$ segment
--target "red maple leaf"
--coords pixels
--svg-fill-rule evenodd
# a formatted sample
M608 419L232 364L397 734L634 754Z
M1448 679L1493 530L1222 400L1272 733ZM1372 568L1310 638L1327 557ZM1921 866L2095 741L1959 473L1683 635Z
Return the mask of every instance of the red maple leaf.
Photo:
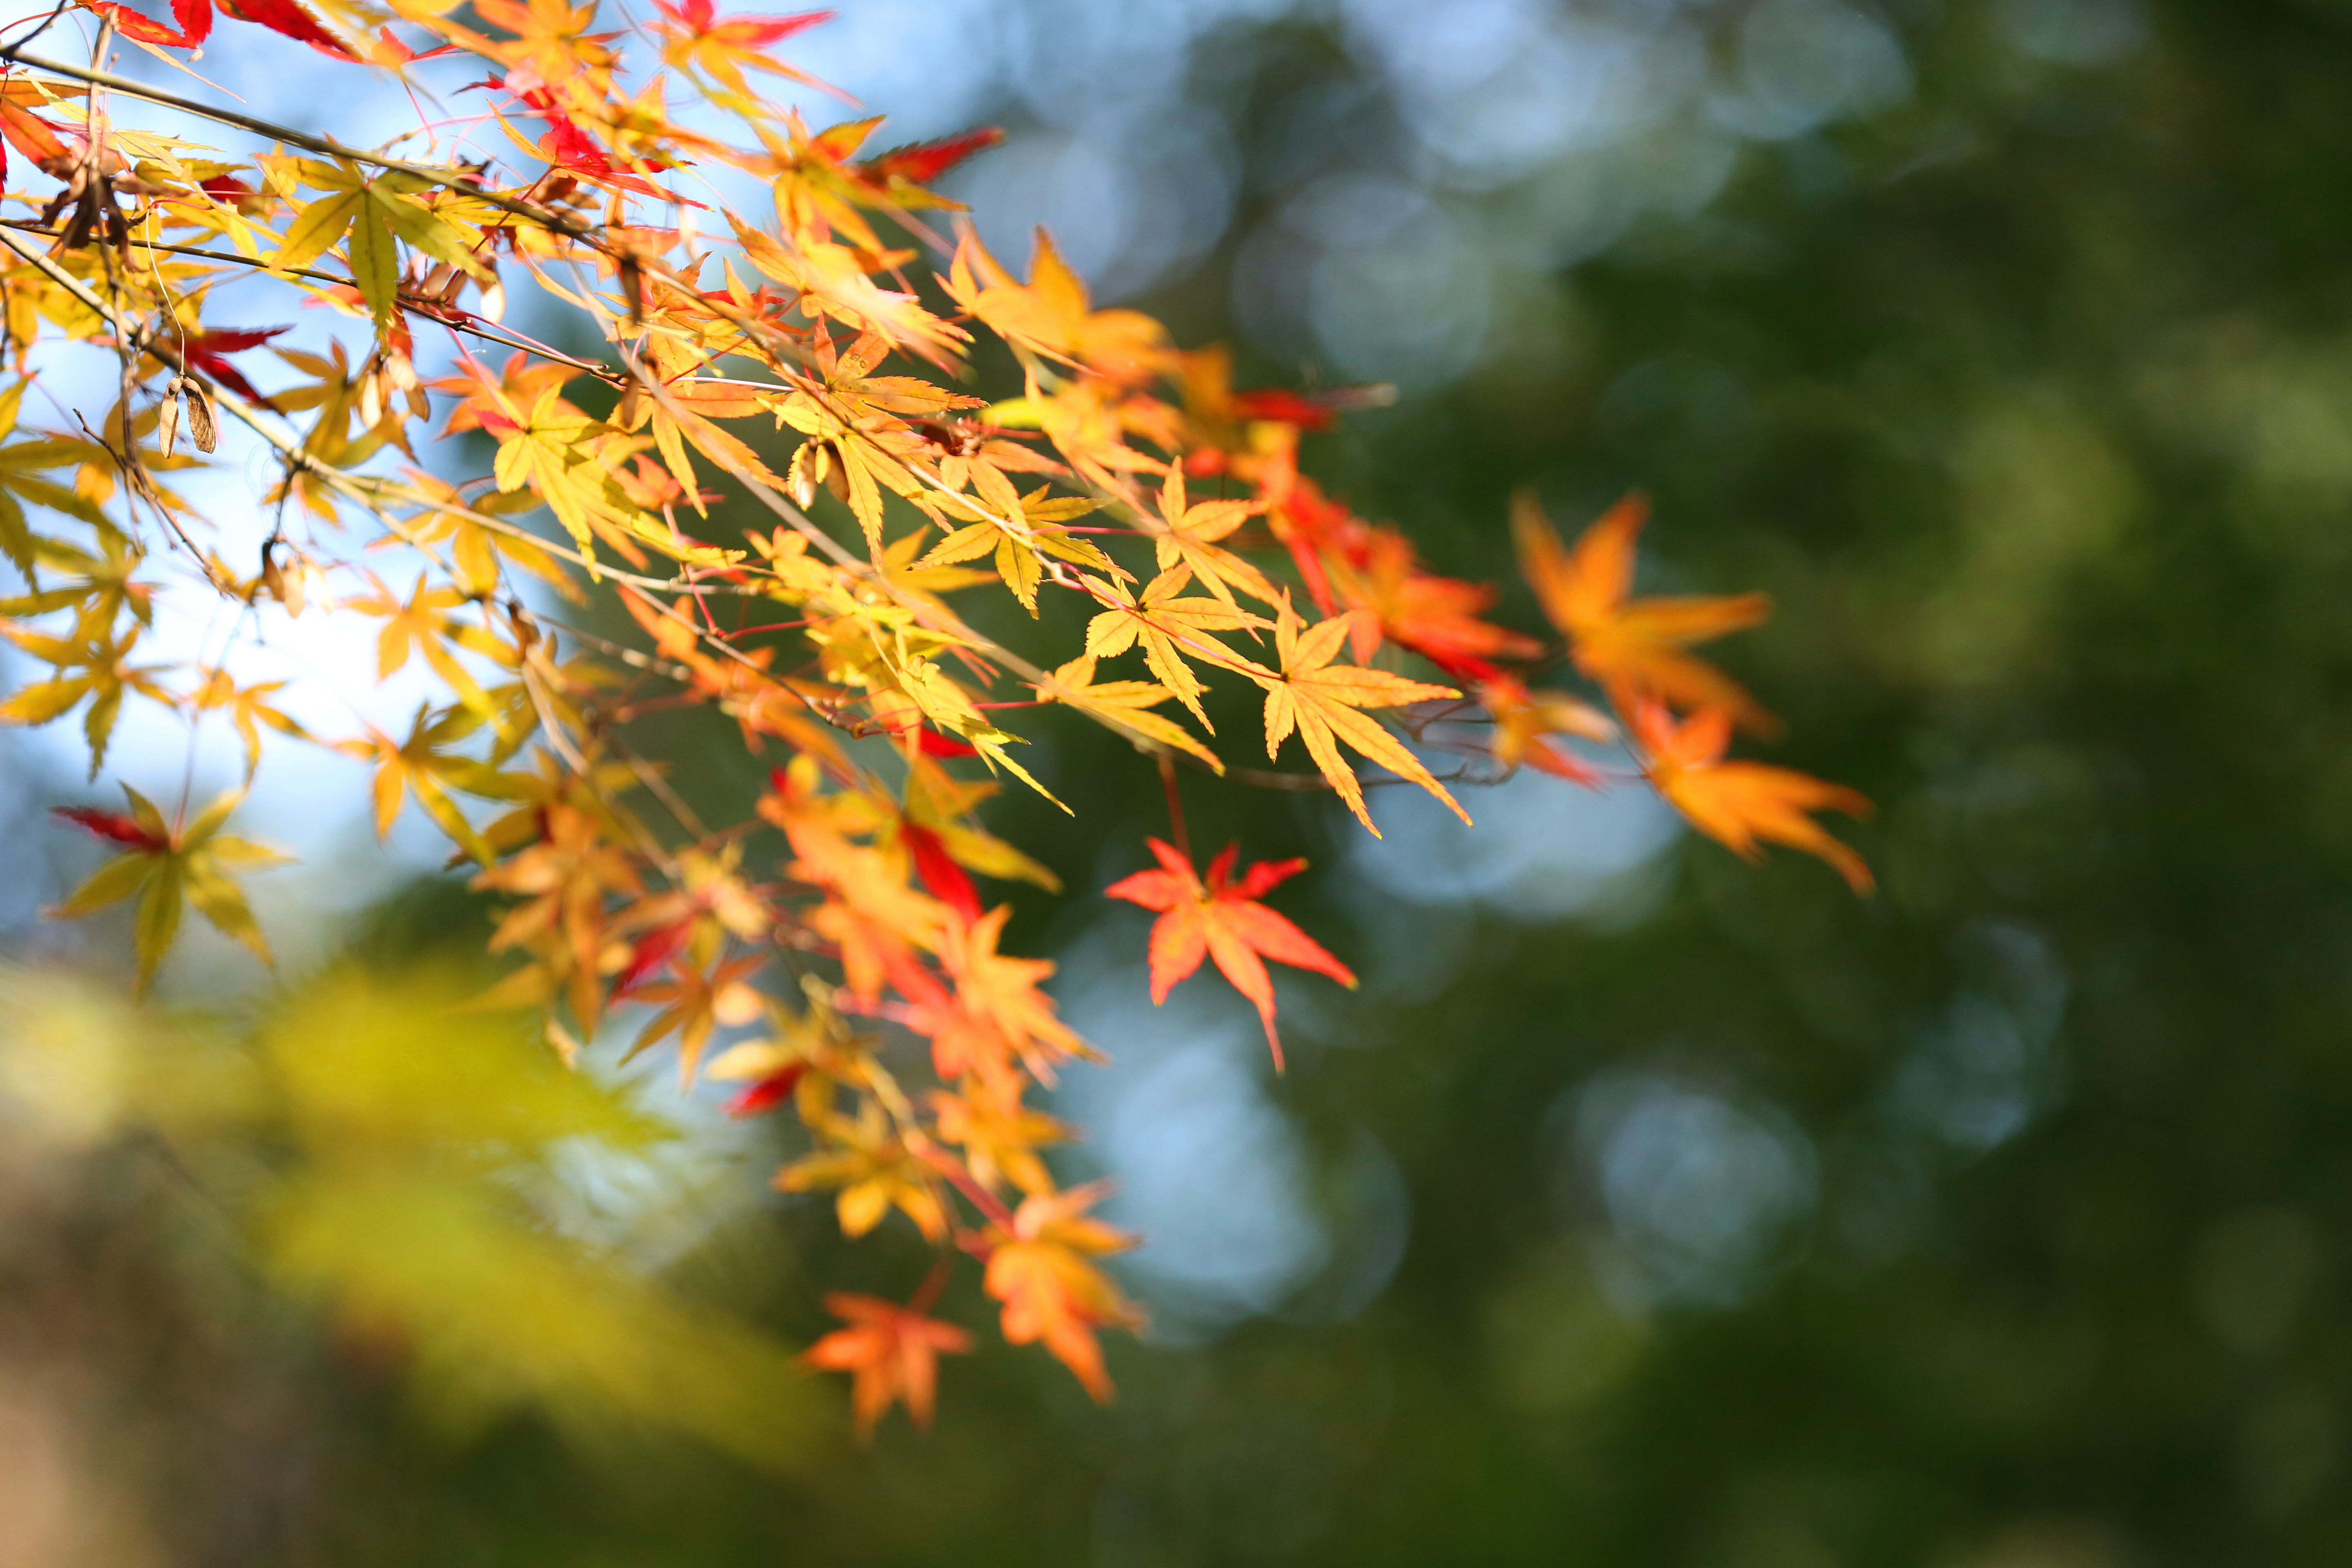
M226 356L261 346L290 328L282 326L267 329L236 329L189 334L180 344L183 358L190 368L201 372L222 385L262 407L277 411L277 405L259 393Z
M958 739L924 726L915 731L918 748L923 755L942 760L961 759L979 755L977 749Z
M693 930L694 922L690 917L671 921L647 931L633 943L627 962L613 982L611 994L616 1001L662 969L683 949Z
M1370 530L1359 562L1328 562L1338 596L1355 613L1349 633L1352 652L1359 663L1369 663L1383 639L1422 655L1458 681L1490 680L1500 673L1495 658L1531 658L1543 649L1533 638L1478 618L1497 597L1493 587L1435 575L1421 569L1410 541L1392 529Z
M6 168L5 148L13 147L54 179L69 180L76 156L64 141L64 135L75 135L31 113L7 88L0 88L0 175L5 175Z
M176 28L153 20L115 0L86 0L88 9L112 21L121 36L140 42L171 47L195 48L211 35L215 0L171 0ZM218 0L219 8L232 18L253 23L304 43L338 59L357 59L351 48L295 0Z
M1258 1009L1278 1071L1285 1060L1276 1025L1276 998L1263 958L1322 973L1353 989L1359 982L1350 971L1291 921L1256 900L1307 866L1304 858L1253 865L1236 880L1232 879L1239 847L1230 845L1210 866L1205 882L1173 846L1155 838L1147 841L1161 869L1131 874L1106 889L1107 894L1161 913L1151 933L1150 951L1151 994L1158 1005L1173 986L1197 971L1204 956Z
M895 178L919 185L927 185L971 155L1005 142L1005 132L989 125L955 136L893 149L856 166L859 171L882 184Z
M751 1082L727 1103L725 1112L730 1119L744 1120L766 1114L784 1102L808 1070L808 1063L797 1062Z
M685 0L675 5L665 0L656 0L656 8L674 25L677 32L693 39L719 39L734 47L754 49L770 46L792 35L833 19L836 14L830 10L818 10L779 17L759 16L734 17L723 23L717 20L715 0Z
M900 838L910 853L914 868L928 892L958 912L967 922L978 922L983 912L978 891L969 874L953 859L938 834L920 825L908 820L900 825Z
M169 847L168 843L129 816L91 807L52 807L52 814L83 827L98 837L143 852L155 853Z
M1237 420L1286 423L1310 432L1325 432L1337 426L1338 409L1292 391L1276 388L1238 392L1232 398L1232 412Z

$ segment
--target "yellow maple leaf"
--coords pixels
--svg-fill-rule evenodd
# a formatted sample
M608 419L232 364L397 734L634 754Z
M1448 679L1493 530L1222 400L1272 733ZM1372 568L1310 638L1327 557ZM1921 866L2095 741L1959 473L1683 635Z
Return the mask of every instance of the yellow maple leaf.
M1305 629L1286 603L1275 626L1281 668L1279 675L1252 667L1244 671L1265 691L1265 719L1268 758L1275 759L1283 742L1296 730L1321 772L1367 829L1381 837L1366 810L1360 783L1340 750L1342 743L1430 792L1468 824L1470 816L1402 742L1362 710L1460 695L1452 689L1412 681L1388 672L1331 663L1347 640L1351 618L1340 616Z
M1189 658L1255 676L1264 672L1207 635L1218 631L1264 627L1269 623L1220 599L1180 596L1191 575L1191 568L1180 564L1157 577L1139 594L1088 575L1081 579L1106 607L1089 622L1085 650L1089 658L1116 657L1140 644L1152 672L1213 735L1214 731L1197 700L1205 688L1185 661Z
M1219 543L1235 531L1246 518L1262 509L1255 500L1216 500L1190 505L1181 464L1170 465L1160 498L1160 515L1155 531L1157 563L1163 570L1181 563L1190 568L1203 586L1227 605L1238 607L1234 594L1236 589L1270 606L1278 604L1277 593L1256 568Z

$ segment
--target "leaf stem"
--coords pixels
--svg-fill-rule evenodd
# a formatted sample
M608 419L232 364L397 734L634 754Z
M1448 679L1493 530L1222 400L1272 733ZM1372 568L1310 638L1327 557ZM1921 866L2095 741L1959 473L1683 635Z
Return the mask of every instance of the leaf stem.
M1170 814L1172 840L1174 846L1189 865L1193 860L1173 754L1163 750L1159 756L1159 769Z

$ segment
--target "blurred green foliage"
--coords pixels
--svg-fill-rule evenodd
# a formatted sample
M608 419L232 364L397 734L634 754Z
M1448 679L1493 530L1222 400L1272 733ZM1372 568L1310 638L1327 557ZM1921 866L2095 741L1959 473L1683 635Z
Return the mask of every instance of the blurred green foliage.
M1760 1568L2339 1564L2352 1549L2352 1323L2344 1242L2352 1207L2352 8L2321 0L2162 0L2134 49L2095 68L2026 59L1999 40L1994 5L1902 5L1916 89L1864 121L1747 151L1724 195L1695 216L1652 219L1516 310L1504 351L1453 388L1355 418L1309 460L1367 513L1404 521L1443 570L1505 576L1504 496L1532 480L1564 521L1648 488L1661 582L1773 592L1780 614L1727 658L1790 726L1773 758L1865 789L1881 812L1858 836L1885 889L1859 905L1822 868L1784 857L1759 873L1685 841L1631 903L1532 921L1474 901L1408 902L1339 874L1357 831L1334 815L1190 784L1195 837L1321 867L1287 907L1370 982L1360 1003L1299 995L1292 1073L1272 1089L1332 1190L1364 1132L1393 1157L1412 1213L1402 1264L1374 1301L1334 1315L1311 1301L1190 1338L1111 1350L1121 1402L1099 1412L1036 1360L993 1349L946 1369L939 1431L851 1448L837 1419L783 1471L653 1440L556 1441L536 1415L476 1423L464 1442L404 1414L403 1366L494 1405L612 1411L768 1455L817 1400L720 1307L790 1342L821 1331L814 1284L905 1292L922 1260L840 1247L820 1205L725 1206L670 1272L689 1310L540 1221L517 1179L560 1136L645 1137L635 1112L507 1056L493 1027L434 1023L409 1049L376 980L332 980L215 1082L181 1054L108 1056L144 1029L76 992L9 1009L81 1057L68 1074L12 1057L12 1084L95 1139L118 1121L270 1121L268 1172L200 1171L207 1191L271 1191L259 1256L341 1304L335 1341L217 1262L198 1199L151 1159L84 1153L71 1200L24 1154L0 1260L0 1367L57 1357L91 1460L163 1561L415 1564L1528 1563ZM1158 782L1114 745L1056 729L1049 779L1078 818L1008 795L995 823L1083 890L1139 864ZM1309 28L1228 69L1245 131L1325 67ZM1085 898L1023 903L1021 947L1140 937ZM1730 1189L1784 1194L1752 1246L1689 1209ZM1159 300L1193 342L1228 330L1213 268ZM445 890L397 946L478 945L480 916ZM688 788L749 788L751 764L679 736ZM493 1093L427 1094L458 1063ZM754 1193L767 1152L752 1148L727 1176Z

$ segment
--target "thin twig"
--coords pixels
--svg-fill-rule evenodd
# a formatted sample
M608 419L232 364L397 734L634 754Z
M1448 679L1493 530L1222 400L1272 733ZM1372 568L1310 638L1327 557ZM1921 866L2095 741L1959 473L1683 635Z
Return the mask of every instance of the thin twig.
M1193 861L1172 752L1163 750L1158 758L1159 769L1169 809L1173 846L1189 865Z

